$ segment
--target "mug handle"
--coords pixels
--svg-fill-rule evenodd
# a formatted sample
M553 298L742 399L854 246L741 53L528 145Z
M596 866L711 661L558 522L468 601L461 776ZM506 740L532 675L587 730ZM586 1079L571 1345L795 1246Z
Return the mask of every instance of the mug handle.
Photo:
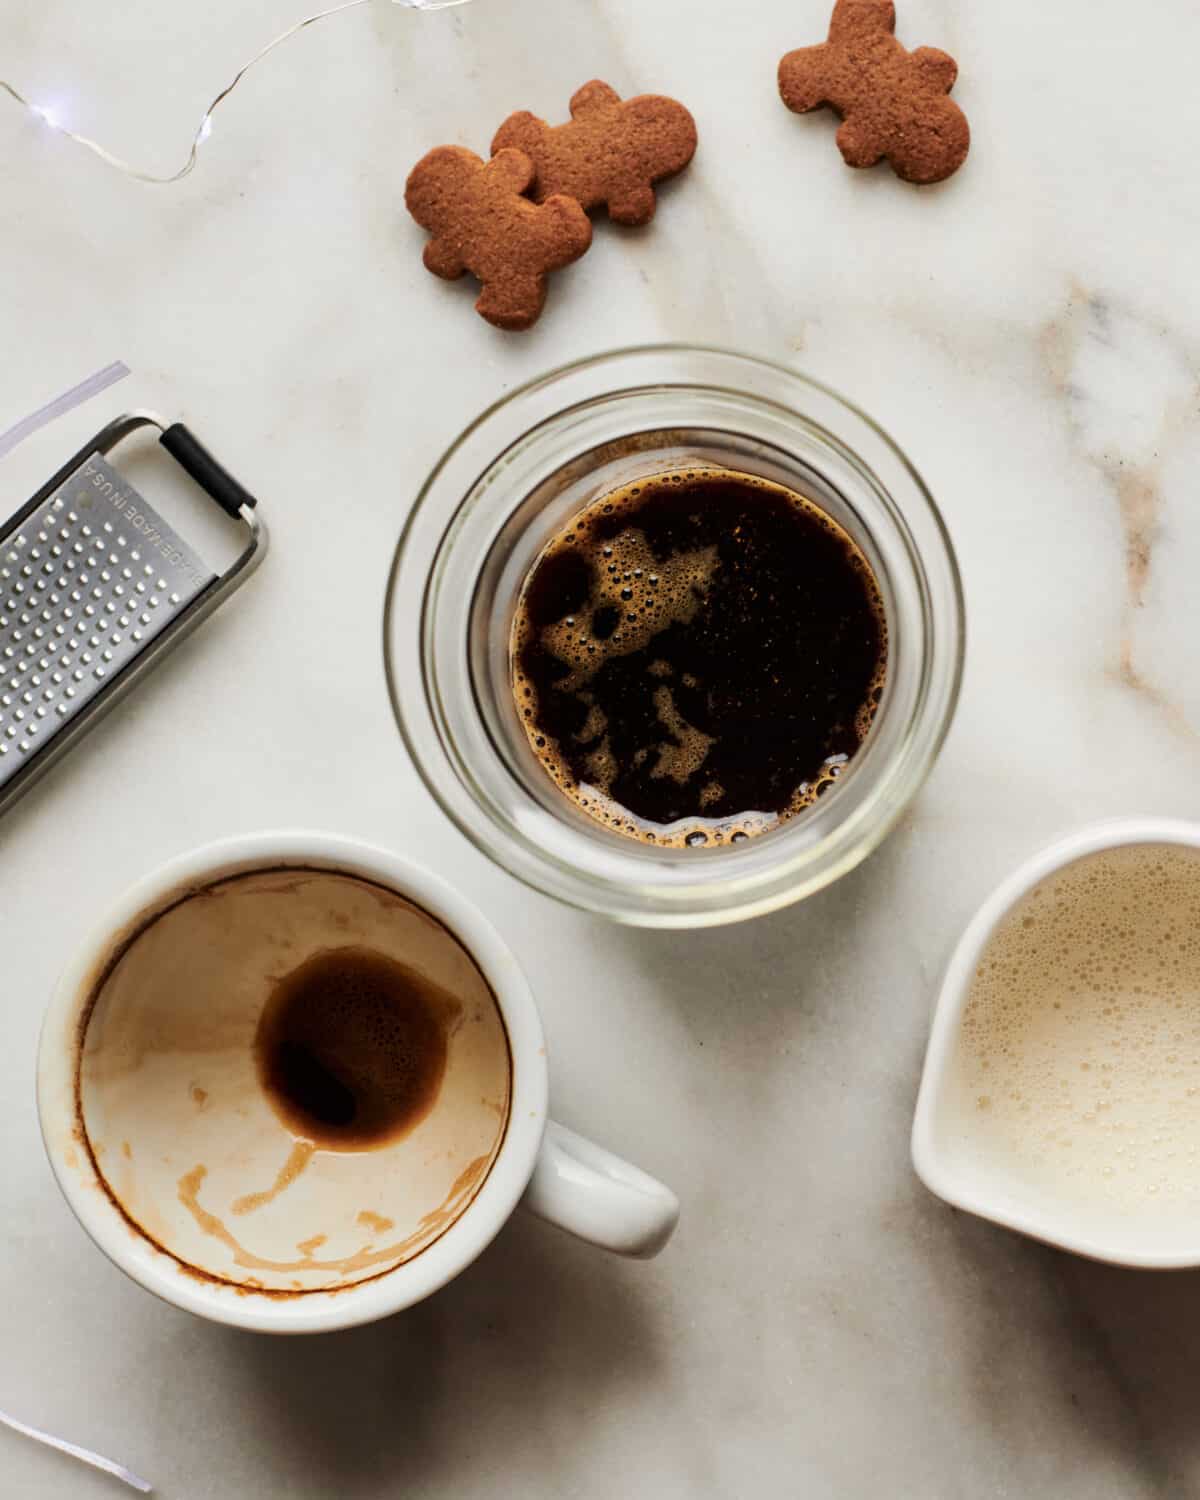
M680 1202L669 1188L637 1167L552 1120L548 1123L530 1182L521 1201L528 1211L585 1241L618 1254L639 1258L652 1258L666 1245L678 1221Z

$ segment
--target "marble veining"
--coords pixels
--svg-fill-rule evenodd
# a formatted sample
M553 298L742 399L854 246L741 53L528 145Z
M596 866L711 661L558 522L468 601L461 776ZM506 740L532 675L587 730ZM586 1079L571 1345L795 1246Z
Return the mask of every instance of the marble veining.
M1041 343L1046 367L1055 391L1066 403L1073 446L1104 475L1115 499L1123 535L1126 581L1119 656L1114 668L1122 683L1145 697L1177 734L1196 734L1185 713L1137 663L1138 614L1145 606L1156 546L1169 526L1162 472L1174 446L1194 435L1200 418L1200 368L1193 353L1167 328L1150 323L1133 309L1073 283L1064 313L1046 325Z
M831 115L792 116L774 92L777 58L826 34L830 0L487 0L425 16L379 1L305 32L261 66L218 115L195 173L169 189L127 182L0 99L5 214L0 427L115 357L135 376L4 460L14 506L119 406L148 405L185 418L261 497L275 546L250 586L0 824L4 1045L0 1048L1 1408L121 1458L170 1496L593 1500L877 1500L1192 1500L1200 1495L1200 1272L1152 1276L1083 1263L947 1209L913 1179L907 1139L936 977L971 910L1016 862L1069 826L1121 812L1199 817L1200 303L1196 85L1200 11L1191 1L898 0L900 38L952 52L974 143L962 172L927 190L841 165ZM422 477L462 426L504 392L568 358L663 338L729 344L792 364L848 393L896 436L944 508L967 581L969 660L958 720L924 794L876 857L803 906L740 927L688 936L619 932L526 892L478 857L436 812L403 754L383 691L379 624L391 546ZM203 1325L129 1285L90 1245L56 1193L38 1138L31 1074L41 1012L64 951L117 889L176 852L228 832L306 823L412 852L485 907L526 967L545 1014L556 1115L670 1182L684 1202L679 1236L657 1262L625 1264L517 1219L458 1282L410 1313L350 1334L282 1344ZM554 278L544 319L521 338L489 329L471 311L475 288L429 277L400 197L409 166L440 141L482 148L514 108L560 118L575 87L590 78L679 96L697 116L701 147L644 232L600 224L590 253ZM305 0L213 0L200 10L148 0L44 0L3 17L3 74L124 156L168 172L230 70L300 15ZM31 1500L101 1500L112 1484L0 1430L0 1494Z

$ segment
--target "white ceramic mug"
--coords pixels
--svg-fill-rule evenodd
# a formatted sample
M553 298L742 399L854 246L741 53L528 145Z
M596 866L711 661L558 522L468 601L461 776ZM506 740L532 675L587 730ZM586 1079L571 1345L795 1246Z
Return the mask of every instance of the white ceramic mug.
M952 1104L951 1071L971 985L981 958L998 926L1019 901L1056 872L1091 855L1127 846L1175 845L1200 850L1200 825L1174 820L1139 818L1105 822L1085 827L1039 852L1015 871L987 899L967 927L952 956L936 1004L912 1132L912 1155L915 1171L929 1189L950 1204L1034 1238L1093 1259L1130 1267L1163 1269L1200 1266L1200 1221L1183 1241L1176 1226L1160 1226L1151 1217L1082 1212L1065 1200L1059 1205L1043 1194L1024 1192L973 1147Z
M147 1289L182 1308L224 1323L267 1332L317 1332L369 1322L409 1306L441 1287L477 1258L519 1204L580 1238L620 1254L648 1258L664 1247L678 1219L679 1202L669 1189L637 1168L547 1119L547 1067L541 1022L530 989L511 951L479 911L436 876L391 853L319 832L268 833L229 839L179 857L128 890L68 965L59 982L43 1026L38 1065L38 1105L45 1146L58 1183L82 1226L114 1263ZM397 894L437 920L461 942L488 984L507 1032L511 1068L509 1122L489 1171L467 1207L426 1248L382 1275L337 1288L336 1292L281 1297L197 1276L135 1228L110 1198L89 1150L82 1150L77 1081L87 1005L122 944L183 896L234 875L289 867L353 875Z

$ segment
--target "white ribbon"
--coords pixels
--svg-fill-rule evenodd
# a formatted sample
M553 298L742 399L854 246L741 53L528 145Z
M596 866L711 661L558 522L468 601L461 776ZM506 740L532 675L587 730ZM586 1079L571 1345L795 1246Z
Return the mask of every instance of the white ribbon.
M22 441L36 431L130 374L128 367L123 362L114 361L14 424L0 434L0 460Z
M121 1465L89 1450L44 1432L0 1411L0 1423L35 1441L64 1453L84 1463L109 1474L139 1492L149 1494L153 1492L153 1486Z

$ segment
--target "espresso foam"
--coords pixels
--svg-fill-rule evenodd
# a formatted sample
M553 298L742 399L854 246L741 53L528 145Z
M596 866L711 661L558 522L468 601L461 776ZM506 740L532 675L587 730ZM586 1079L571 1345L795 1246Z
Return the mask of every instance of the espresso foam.
M1045 1196L1050 1203L1193 1221L1200 1206L1200 853L1177 845L1149 845L1117 849L1087 857L1049 878L1010 911L984 951L971 986L948 1078L954 1131L1012 1184Z
M811 500L764 479L729 470L696 468L652 476L608 494L577 516L543 551L525 583L514 624L511 652L513 693L530 745L555 783L588 815L629 836L654 844L693 846L745 840L809 808L838 777L868 734L882 694L886 665L886 623L880 590L865 558L847 533Z

